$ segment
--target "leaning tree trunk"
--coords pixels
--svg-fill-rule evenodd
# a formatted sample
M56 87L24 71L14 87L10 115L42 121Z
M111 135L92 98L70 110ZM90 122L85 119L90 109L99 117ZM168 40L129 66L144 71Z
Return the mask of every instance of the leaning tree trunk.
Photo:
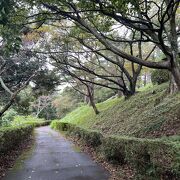
M177 64L174 68L173 66L171 73L169 90L170 94L172 94L176 92L180 92L180 65L179 68Z
M94 89L88 85L87 86L88 95L90 103L90 104L92 107L96 115L100 113L99 112L94 101L94 92L93 91Z
M169 90L171 94L175 92L180 92L180 65L179 48L177 32L176 15L176 11L170 8L169 11L172 12L170 18L170 41L172 53L171 56L171 74L170 85ZM179 3L173 8L178 9ZM168 0L165 1L167 5L168 7L169 2Z
M16 97L14 97L9 100L9 101L3 108L0 112L0 117L2 117L5 112L9 109L14 102L15 98Z
M30 80L34 77L36 73L34 73L24 84L23 86L19 88L16 92L12 93L9 89L8 91L10 91L11 95L11 97L7 104L6 104L0 112L0 117L2 117L5 112L9 109L14 102L18 94L25 88L26 88L29 83ZM1 86L2 84L2 78L1 80ZM2 85L5 86L5 85L6 84ZM4 87L5 89L7 88L5 87Z
M94 102L94 100L91 100L91 97L90 99L90 103L96 115L100 113L99 112Z

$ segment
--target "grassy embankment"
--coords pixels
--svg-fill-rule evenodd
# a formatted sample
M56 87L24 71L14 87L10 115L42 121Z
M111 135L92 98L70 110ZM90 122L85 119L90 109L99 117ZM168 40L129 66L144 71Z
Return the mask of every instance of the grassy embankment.
M132 97L127 100L125 100L122 98L111 99L101 103L97 104L98 109L102 112L98 115L95 115L91 107L87 106L83 106L76 109L70 113L65 116L61 121L71 123L79 126L85 128L90 129L97 130L107 135L122 135L140 137L159 137L167 135L173 135L180 134L180 93L173 95L167 94L167 84L161 84L163 85L140 89L138 93Z

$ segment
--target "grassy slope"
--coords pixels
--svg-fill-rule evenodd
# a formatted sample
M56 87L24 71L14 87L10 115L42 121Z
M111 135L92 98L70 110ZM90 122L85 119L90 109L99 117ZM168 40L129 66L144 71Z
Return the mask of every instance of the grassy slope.
M78 108L72 112L67 115L67 116L61 120L65 122L70 122L76 124L85 128L96 129L101 131L105 134L126 135L139 137L150 136L154 136L158 137L164 135L169 135L180 134L180 93L173 95L167 95L166 90L168 85L164 84L163 85L150 88L144 90L138 93L134 96L127 100L122 99L114 99L106 101L102 103L96 104L101 112L99 115L95 116L91 107L85 106Z

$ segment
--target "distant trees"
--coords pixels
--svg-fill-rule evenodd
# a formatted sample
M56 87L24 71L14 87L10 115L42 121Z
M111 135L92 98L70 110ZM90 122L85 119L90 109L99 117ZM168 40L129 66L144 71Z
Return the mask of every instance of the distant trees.
M56 116L55 108L53 108L53 103L52 105L53 99L52 95L50 96L49 94L48 96L42 95L43 96L39 96L34 102L33 101L31 105L32 109L32 112L35 112L35 117L38 118L38 117L42 117L49 120L50 119L54 119Z
M68 113L75 109L75 107L77 107L81 101L77 102L77 96L74 95L72 98L70 91L69 92L70 88L65 88L63 92L61 93L63 94L59 94L55 96L53 101L52 102L53 107L56 109L57 116L58 118L62 118Z

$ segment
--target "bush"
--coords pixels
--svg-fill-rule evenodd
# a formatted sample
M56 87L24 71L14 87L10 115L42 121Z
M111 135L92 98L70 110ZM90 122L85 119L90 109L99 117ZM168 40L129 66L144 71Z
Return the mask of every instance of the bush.
M152 140L150 139L145 139L126 137L117 137L113 136L111 137L103 138L102 144L101 146L101 150L107 160L110 160L117 163L122 164L126 163L129 164L136 169L138 175L142 177L150 177L156 179L161 179L162 176L165 179L169 179L178 178L180 175L180 146L179 142L175 142L165 141L161 139Z
M102 144L101 149L102 153L106 159L107 160L113 163L118 164L125 164L125 140L120 142L116 137L104 137L102 141Z
M87 143L89 145L95 147L99 146L101 144L101 140L102 136L101 133L100 133L96 131L92 131L81 128L73 124L61 122L62 121L55 120L57 121L52 121L51 126L54 129L61 131L68 131L69 135L71 135L75 136L80 139L81 139Z
M49 121L42 119L31 116L16 116L15 115L14 120L11 124L12 126L27 125L32 125L33 127L37 127L49 125L51 122L52 121Z
M101 143L102 136L101 133L100 133L96 131L88 130L78 127L74 127L72 131L72 126L71 128L71 134L73 134L78 137L82 140L88 145L93 146L91 147L96 147L100 145L101 145L102 141Z
M151 75L151 80L154 85L157 84L158 84L158 85L163 83L169 81L169 72L166 70L161 70L157 69L159 70L154 70Z
M10 150L14 147L15 147L21 143L31 135L33 131L33 127L29 125L23 125L25 126L12 127L8 127L0 128L0 152L3 153L4 153Z
M52 121L52 122L50 126L52 126L50 127L56 130L63 131L67 131L68 126L67 128L68 124L69 123L63 123L57 120L56 120Z
M4 126L9 126L14 119L14 118L17 114L17 112L13 109L9 109L11 110L6 111L2 118L2 122L1 125Z
M24 124L29 125L30 125L34 127L37 127L46 126L50 125L51 121L46 121L48 120L44 121L39 121L41 122L33 121L28 121Z

